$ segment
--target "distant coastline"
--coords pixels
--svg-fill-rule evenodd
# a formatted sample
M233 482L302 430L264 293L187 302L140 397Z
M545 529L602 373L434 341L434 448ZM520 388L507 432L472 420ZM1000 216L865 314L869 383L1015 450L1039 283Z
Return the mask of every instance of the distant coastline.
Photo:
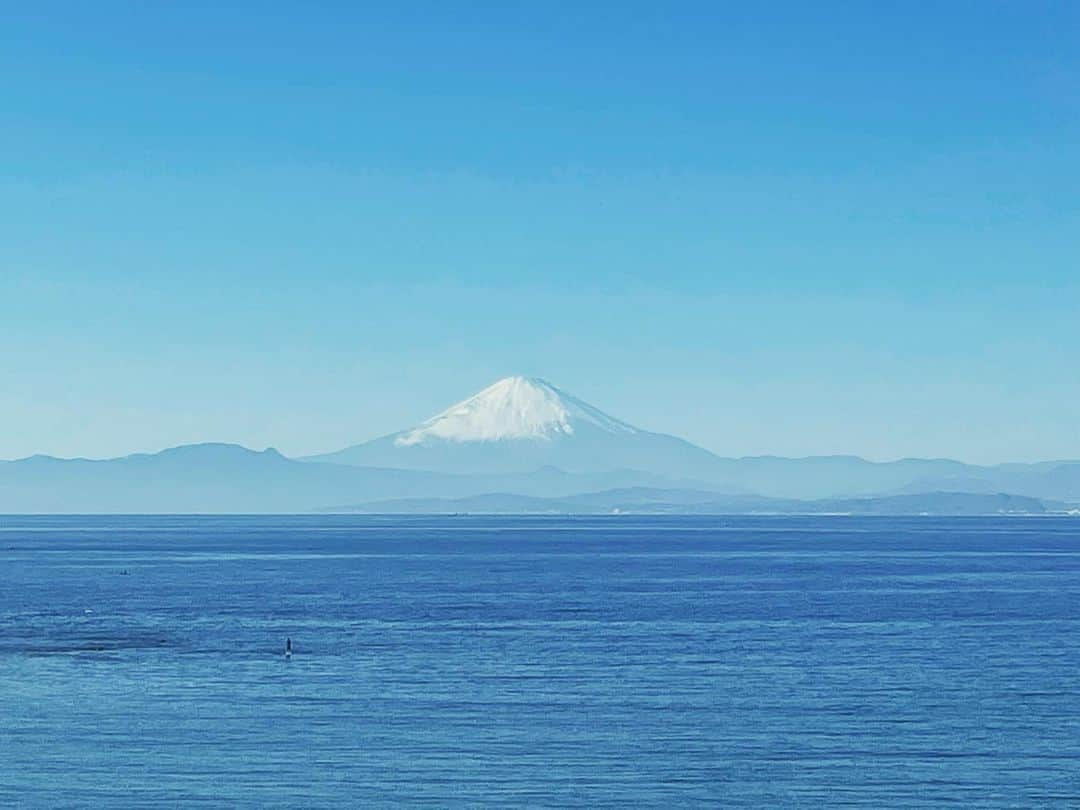
M1063 503L1005 494L933 493L872 498L807 501L743 497L719 498L708 493L691 493L675 490L614 490L562 498L531 498L506 494L493 494L457 499L400 499L319 510L333 513L395 514L544 515L695 515L889 516L987 516L1080 515L1080 510Z

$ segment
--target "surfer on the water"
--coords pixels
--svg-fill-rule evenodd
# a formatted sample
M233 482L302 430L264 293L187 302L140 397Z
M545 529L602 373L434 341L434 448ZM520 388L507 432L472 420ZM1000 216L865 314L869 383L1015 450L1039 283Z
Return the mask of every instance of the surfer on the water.
M287 637L285 649L285 658L291 658L292 654L292 649L291 638Z

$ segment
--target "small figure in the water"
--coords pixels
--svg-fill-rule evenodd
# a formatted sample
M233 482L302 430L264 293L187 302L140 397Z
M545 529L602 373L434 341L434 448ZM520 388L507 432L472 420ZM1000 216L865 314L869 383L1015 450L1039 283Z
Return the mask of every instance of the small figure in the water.
M291 638L287 637L285 649L285 658L291 658L292 654L292 649Z

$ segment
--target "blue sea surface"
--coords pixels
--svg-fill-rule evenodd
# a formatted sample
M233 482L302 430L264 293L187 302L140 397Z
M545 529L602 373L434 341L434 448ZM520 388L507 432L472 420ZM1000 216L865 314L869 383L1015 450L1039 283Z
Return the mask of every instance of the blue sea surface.
M5 517L0 525L0 807L657 806L1080 807L1080 518L642 517ZM287 636L296 654L282 655Z

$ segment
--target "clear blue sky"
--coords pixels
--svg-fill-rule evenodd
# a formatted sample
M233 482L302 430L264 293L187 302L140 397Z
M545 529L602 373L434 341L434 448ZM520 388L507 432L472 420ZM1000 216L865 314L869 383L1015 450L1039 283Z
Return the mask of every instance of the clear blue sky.
M507 373L540 375L631 423L684 436L724 455L854 453L877 459L929 454L985 462L1080 456L1080 4L1068 2L578 3L181 3L37 3L9 6L0 33L0 459L35 453L105 456L207 439L300 453L328 450L410 425Z

